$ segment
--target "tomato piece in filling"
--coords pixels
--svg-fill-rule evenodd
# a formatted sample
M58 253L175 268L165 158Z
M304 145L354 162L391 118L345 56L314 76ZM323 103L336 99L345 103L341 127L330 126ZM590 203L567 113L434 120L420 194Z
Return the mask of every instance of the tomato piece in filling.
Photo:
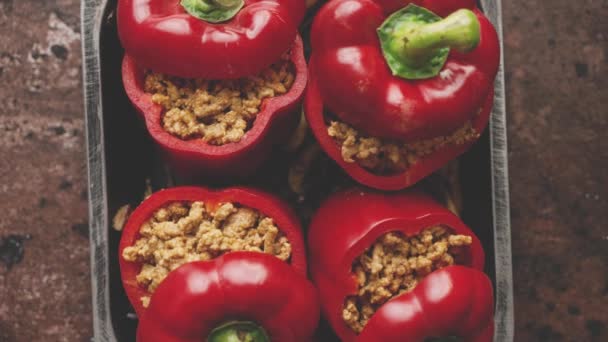
M464 248L472 243L472 236L452 234L448 228L441 226L435 226L423 230L419 234L412 236L406 236L400 232L389 232L378 238L374 244L354 260L351 271L355 275L358 287L357 295L346 297L343 307L342 317L347 326L357 333L361 332L372 315L385 303L395 296L411 291L427 275L435 270L457 263L460 255L464 252Z
M357 163L362 167L376 174L392 174L404 172L422 158L448 145L462 145L479 138L480 134L472 127L472 123L468 122L448 136L443 136L407 143L375 137L369 137L346 123L333 118L327 122L327 133L333 139L340 149L342 158L347 163Z
M295 69L287 53L281 60L256 75L234 80L185 79L152 72L147 72L144 83L144 88L147 93L152 94L152 101L163 107L162 122L163 129L172 135L183 140L200 139L211 145L222 145L240 141L245 134L252 126L258 113L262 110L263 100L285 94L289 91L295 79Z
M253 209L231 203L224 203L211 207L200 201L190 202L174 202L157 210L148 221L141 226L139 236L134 245L124 249L122 255L126 261L141 263L142 267L136 278L138 284L152 293L171 271L188 262L210 260L228 252L237 251L253 251L271 254L285 261L289 261L291 254L291 245L287 238L274 223L272 218L268 217ZM148 307L151 296L145 296L140 299L144 307Z

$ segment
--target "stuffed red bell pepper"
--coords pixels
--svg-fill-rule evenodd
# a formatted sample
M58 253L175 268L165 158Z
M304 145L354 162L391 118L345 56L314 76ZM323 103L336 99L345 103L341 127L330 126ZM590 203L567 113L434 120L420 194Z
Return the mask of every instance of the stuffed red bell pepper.
M489 20L477 9L473 0L406 0L332 0L322 8L315 19L312 30L312 55L310 63L310 83L305 102L307 118L314 133L324 150L355 180L370 187L387 190L401 189L415 183L465 151L477 140L487 124L493 101L493 82L498 69L500 53L497 34Z
M143 118L147 129L176 171L184 177L214 176L218 178L249 175L267 158L274 145L285 142L298 123L299 107L307 81L307 71L302 42L296 30L305 12L304 0L275 1L232 0L122 0L118 4L117 19L120 38L126 52L122 67L122 78L127 95Z
M490 279L482 272L484 264L484 252L477 237L458 217L423 193L403 193L383 194L360 189L350 189L333 195L323 203L311 222L308 239L311 273L320 295L323 314L342 341L401 341L422 342L429 338L453 336L469 341L491 341L493 332L493 294Z
M258 342L283 341L298 342L310 342L319 318L319 305L315 288L304 276L276 258L261 253L241 252L234 252L210 261L185 264L171 273L153 295L151 304L140 320L137 332L137 341L142 342L192 342L197 341L220 342L235 342L239 341Z
M272 255L292 266L296 273L306 276L306 255L299 220L291 210L278 199L269 194L249 188L230 188L222 190L211 190L200 187L177 187L156 192L139 205L130 216L123 230L119 248L119 261L123 286L130 301L139 317L150 303L151 295L170 273L181 265L189 262L211 260L232 251L255 251Z

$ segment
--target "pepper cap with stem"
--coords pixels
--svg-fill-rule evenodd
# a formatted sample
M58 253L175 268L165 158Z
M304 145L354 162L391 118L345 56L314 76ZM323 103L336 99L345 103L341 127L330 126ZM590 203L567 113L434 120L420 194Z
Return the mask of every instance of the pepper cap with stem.
M459 9L443 19L425 8L410 4L387 18L377 31L381 43L383 54L393 74L406 79L425 79L437 76L445 64L451 49L464 53L474 50L480 42L480 23L474 12L468 9Z

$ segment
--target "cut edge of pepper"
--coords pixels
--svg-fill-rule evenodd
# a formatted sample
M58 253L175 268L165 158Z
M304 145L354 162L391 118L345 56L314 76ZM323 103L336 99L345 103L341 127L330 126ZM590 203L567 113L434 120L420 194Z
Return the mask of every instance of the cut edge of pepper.
M308 81L308 72L307 65L304 55L302 38L298 33L291 48L290 60L295 70L295 79L289 92L276 97L265 99L260 111L257 115L254 125L246 133L240 141L217 146L207 144L202 141L195 141L183 140L172 135L164 130L161 123L162 107L151 100L151 95L144 91L143 86L144 69L136 63L132 57L125 54L122 65L123 81L125 89L129 98L145 122L149 133L158 144L165 148L179 151L196 155L201 158L220 157L229 158L233 155L246 152L262 140L265 135L269 133L272 119L279 114L286 115L291 113L284 113L289 107L297 105L304 95L304 90ZM298 123L294 121L294 127Z
M445 147L465 145L477 141L481 134L473 126L474 118L466 122L459 128L449 134L426 139L421 139L410 142L403 142L366 135L361 131L338 118L331 113L327 114L324 113L324 119L327 126L328 134L339 148L343 161L347 163L354 163L374 175L384 177L388 177L399 174L406 173L420 161ZM399 156L402 162L406 165L404 169L399 169L396 162L392 162L394 169L387 172L380 171L362 164L367 160L358 158L356 153L352 155L352 161L345 160L342 150L342 146L347 139L342 140L330 135L329 132L334 122L340 125L346 125L347 129L353 129L356 133L355 139L360 142L356 145L363 145L362 140L373 139L379 140L381 147L392 145L399 149ZM425 146L430 146L428 150L421 151L420 145ZM390 159L385 162L379 160L378 164L383 165L390 163ZM403 149L409 148L408 154L402 152ZM436 139L442 139L439 143ZM379 152L376 156L381 156Z

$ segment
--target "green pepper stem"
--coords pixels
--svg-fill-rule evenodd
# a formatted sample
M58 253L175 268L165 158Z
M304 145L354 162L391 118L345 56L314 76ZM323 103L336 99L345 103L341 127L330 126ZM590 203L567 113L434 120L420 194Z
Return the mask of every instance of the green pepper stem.
M239 0L209 0L210 3L214 4L218 7L223 8L227 8L227 9L236 7L240 5L241 1Z
M237 0L188 0L184 1L190 4L190 5L199 10L204 12L208 12L214 9L229 9L235 7L239 5L241 1Z
M409 60L418 65L426 63L431 58L435 55L438 49L448 47L464 53L469 52L476 48L480 40L480 23L475 13L467 9L459 9L443 19L436 22L419 25L404 33L403 40L404 41L402 54Z
M183 3L187 3L193 8L200 11L205 12L209 12L213 7L213 6L209 1L203 0L185 0L181 2Z
M240 10L244 5L244 0L181 0L181 6L191 15L199 19L212 23L220 23L232 19Z
M233 321L224 324L214 329L210 334L207 340L209 342L269 342L270 340L263 328L255 323L248 321Z

